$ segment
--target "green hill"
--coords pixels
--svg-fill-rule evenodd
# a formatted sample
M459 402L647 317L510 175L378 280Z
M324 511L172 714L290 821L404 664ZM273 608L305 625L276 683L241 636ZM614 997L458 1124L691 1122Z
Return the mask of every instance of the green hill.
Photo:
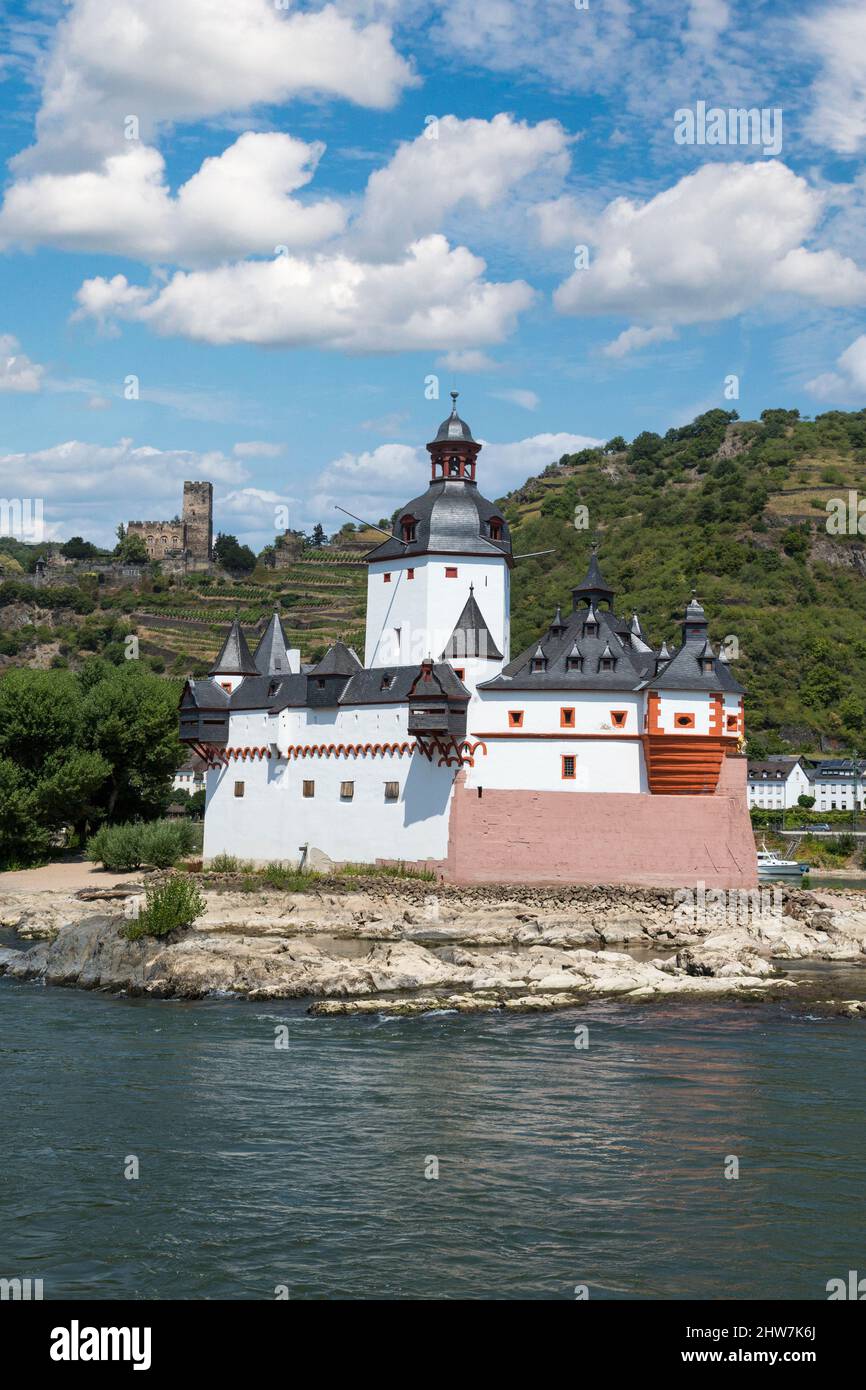
M829 412L807 422L796 411L766 410L759 421L739 422L734 411L713 410L662 436L644 432L629 445L617 438L603 448L565 457L503 500L516 554L553 548L554 555L518 562L514 575L512 651L534 639L585 571L593 537L599 539L602 571L617 591L616 609L629 614L636 607L651 642L678 640L681 613L693 587L707 610L714 639L734 637L740 653L732 668L748 689L747 720L752 752L844 748L866 752L866 515L862 535L829 535L827 501L855 492L866 499L866 412Z

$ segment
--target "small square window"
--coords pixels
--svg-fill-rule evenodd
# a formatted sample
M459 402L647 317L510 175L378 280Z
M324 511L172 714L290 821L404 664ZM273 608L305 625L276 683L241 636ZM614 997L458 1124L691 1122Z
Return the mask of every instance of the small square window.
M315 782L312 780L303 780L303 797L308 798L314 797L315 793Z
M340 791L341 800L352 800L354 795L354 781L346 781L341 782Z
M737 715L733 714L728 714L726 717L726 725L728 731L736 731L737 727Z
M576 758L572 755L562 755L561 761L562 765L562 770L561 774L563 779L574 779L576 774Z
M385 783L385 801L398 801L400 792L399 783L395 781L390 781Z
M223 688L226 692L231 693L232 687L230 682L220 682L221 688Z
M234 796L237 798L243 798L245 791L245 783L242 781L235 781L234 786Z
M387 583L391 583L391 573L386 571L383 575L383 582Z
M524 710L509 710L508 715L510 727L523 727Z
M318 689L324 689L326 684L325 679L320 677L318 677L316 683Z
M454 670L456 676L462 681L464 680L465 676L465 668L459 667L461 668L455 667Z
M612 726L615 728L622 728L626 725L627 711L619 710L612 710L610 713Z
M564 707L560 709L560 719L561 727L568 728L573 728L575 723L575 712L574 707Z
M414 580L415 576L415 569L410 567L407 571L407 580Z
M694 728L695 724L695 718L694 714L681 712L674 716L675 727L684 729L689 728Z
M454 566L445 566L445 577L450 579L452 578L456 579L458 576L458 569Z

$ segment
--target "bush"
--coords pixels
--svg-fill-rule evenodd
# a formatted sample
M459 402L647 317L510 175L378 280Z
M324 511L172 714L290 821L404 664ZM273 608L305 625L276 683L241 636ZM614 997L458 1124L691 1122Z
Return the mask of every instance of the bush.
M240 862L236 856L230 855L225 853L221 853L214 857L209 863L208 870L219 873L232 873L237 872L240 866Z
M86 856L91 862L101 862L104 868L111 872L131 871L146 864L158 868L172 867L183 856L192 852L196 834L188 821L158 821L154 822L105 825L87 841Z
M157 868L173 867L181 858L191 853L195 846L195 834L190 823L184 819L176 821L159 821L147 823L141 826L142 837L142 862Z
M122 872L139 868L142 863L142 826L138 824L103 825L88 841L86 847L86 858L92 862L101 862L104 868L111 872Z
M146 894L146 903L137 920L127 926L124 933L131 941L146 936L162 938L174 931L191 925L206 911L206 905L194 880L187 874L177 874L161 886L148 890Z

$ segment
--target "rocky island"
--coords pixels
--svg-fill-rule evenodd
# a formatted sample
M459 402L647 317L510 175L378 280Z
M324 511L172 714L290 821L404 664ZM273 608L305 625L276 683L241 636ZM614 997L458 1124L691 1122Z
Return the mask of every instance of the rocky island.
M803 990L805 978L786 963L810 961L866 963L866 906L859 895L840 891L765 891L760 895L715 894L698 903L681 891L604 888L448 888L410 880L321 881L309 891L245 890L230 878L214 884L212 876L201 881L207 910L194 926L163 939L128 939L126 929L139 901L143 885L127 884L72 893L20 892L0 895L0 922L13 942L0 950L0 971L15 979L157 997L196 999L216 994L257 1000L306 999L313 1015L570 1008L593 996L626 996L637 999L666 995L755 996ZM861 1012L858 1001L836 999L837 1011Z

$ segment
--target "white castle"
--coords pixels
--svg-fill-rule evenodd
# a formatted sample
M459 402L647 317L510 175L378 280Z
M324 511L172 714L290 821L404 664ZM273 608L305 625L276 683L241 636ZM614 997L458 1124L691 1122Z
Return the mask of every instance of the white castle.
M399 512L392 534L368 555L365 660L339 641L315 665L302 665L275 613L253 656L236 620L208 679L188 681L180 702L180 737L208 762L204 860L224 852L259 865L400 862L430 866L452 881L595 882L738 887L756 882L755 850L746 806L743 689L709 641L706 615L694 596L684 612L681 643L672 651L649 644L637 616L618 618L595 553L564 617L560 608L538 642L510 658L510 573L515 562L506 518L478 490L476 471L480 445L454 406L428 447L432 468L428 488Z

